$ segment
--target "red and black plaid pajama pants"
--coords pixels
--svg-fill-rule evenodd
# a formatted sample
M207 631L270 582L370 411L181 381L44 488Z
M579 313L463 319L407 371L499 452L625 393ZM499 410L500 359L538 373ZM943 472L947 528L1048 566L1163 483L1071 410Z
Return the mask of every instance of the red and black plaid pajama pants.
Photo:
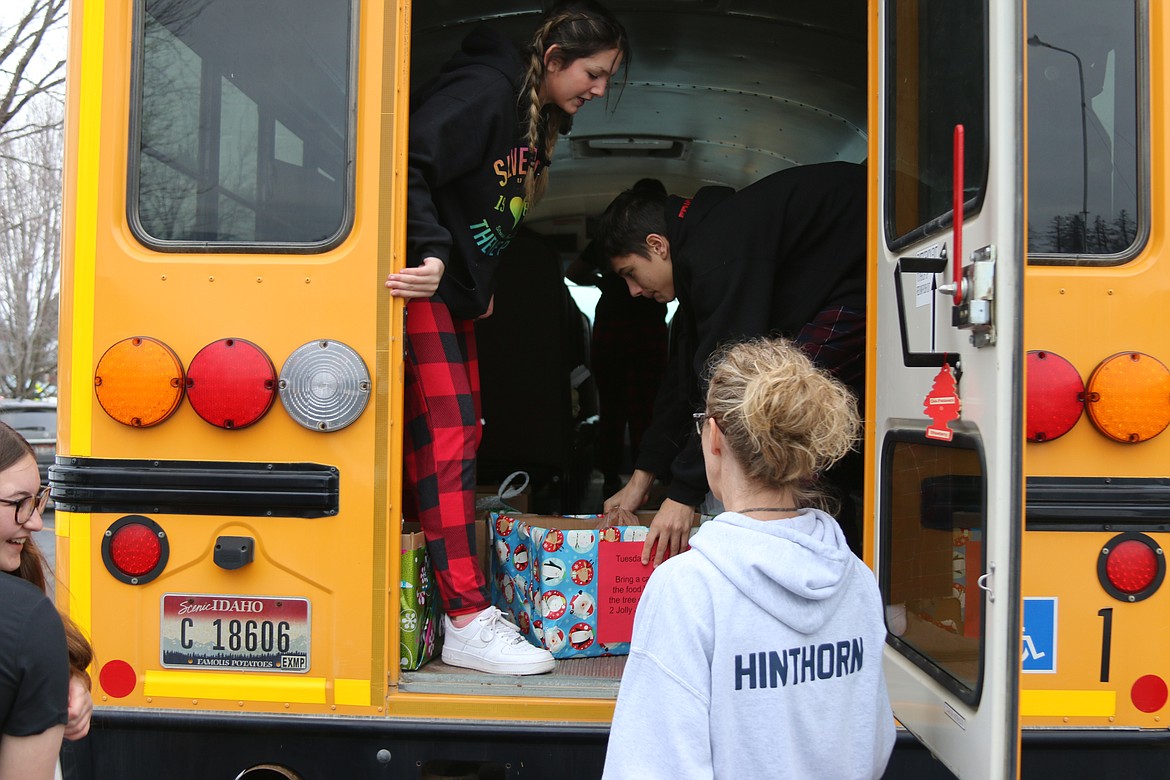
M819 312L796 336L794 341L809 358L851 389L857 398L859 412L864 416L866 318L863 311L844 307L830 307ZM860 496L863 486L864 458L860 448L850 452L823 475L828 488L840 505L836 515L850 546L859 556L862 552L860 508L853 496Z
M797 333L794 339L795 344L816 364L832 373L834 377L854 390L861 402L864 388L866 319L863 311L844 307L831 307L821 311Z
M404 505L406 517L420 521L445 612L451 616L476 613L490 605L486 581L477 559L475 529L476 452L482 435L479 374L473 320L453 320L445 303L432 299L412 299L407 305L404 416Z

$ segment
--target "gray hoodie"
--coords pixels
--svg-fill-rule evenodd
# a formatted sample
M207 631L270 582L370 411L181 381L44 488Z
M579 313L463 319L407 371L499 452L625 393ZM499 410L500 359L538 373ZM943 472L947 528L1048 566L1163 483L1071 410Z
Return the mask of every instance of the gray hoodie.
M879 778L883 773L894 743L894 723L882 670L882 650L886 634L879 592L872 572L850 552L837 521L820 511L807 510L791 520L761 521L727 512L704 524L691 541L692 551L667 560L650 577L636 612L630 655L621 682L605 763L604 779L637 778Z

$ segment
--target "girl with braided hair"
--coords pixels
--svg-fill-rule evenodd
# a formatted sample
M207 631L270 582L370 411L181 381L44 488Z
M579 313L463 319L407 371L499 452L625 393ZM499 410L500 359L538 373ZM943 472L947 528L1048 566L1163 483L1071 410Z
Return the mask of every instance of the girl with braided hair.
M88 734L92 705L88 668L93 656L91 645L74 623L57 612L46 597L45 561L31 534L43 528L42 512L48 499L48 488L40 485L40 473L32 446L10 426L0 422L0 643L0 778L52 777L62 737L75 741Z
M444 663L496 674L538 674L554 668L552 654L529 644L490 602L474 544L476 452L481 436L479 382L474 322L491 313L497 268L527 212L544 194L547 168L559 133L567 131L576 112L590 100L604 96L610 79L630 60L624 27L604 8L591 0L572 0L548 11L523 53L499 32L482 26L473 31L436 77L411 96L406 268L386 278L391 295L407 299L404 458L404 513L422 523L445 614Z

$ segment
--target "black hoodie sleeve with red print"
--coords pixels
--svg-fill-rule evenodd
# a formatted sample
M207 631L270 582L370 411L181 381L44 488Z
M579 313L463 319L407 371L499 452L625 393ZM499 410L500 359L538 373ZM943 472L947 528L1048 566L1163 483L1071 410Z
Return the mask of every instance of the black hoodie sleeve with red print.
M524 62L512 42L494 30L482 26L471 33L437 76L412 95L410 124L407 223L407 265L418 266L426 257L438 257L447 265L436 296L448 305L454 317L468 319L483 314L494 291L495 276L501 257L519 228L528 206L524 196L524 181L530 169L541 164L527 144L527 134L517 94L524 70Z

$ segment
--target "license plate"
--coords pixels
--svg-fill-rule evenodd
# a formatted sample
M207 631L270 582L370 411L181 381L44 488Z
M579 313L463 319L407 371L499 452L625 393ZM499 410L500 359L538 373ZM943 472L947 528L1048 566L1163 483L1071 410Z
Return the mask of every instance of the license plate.
M163 667L207 670L222 669L296 673L306 673L310 667L310 604L307 599L213 594L165 594L162 599L161 632L161 663Z

